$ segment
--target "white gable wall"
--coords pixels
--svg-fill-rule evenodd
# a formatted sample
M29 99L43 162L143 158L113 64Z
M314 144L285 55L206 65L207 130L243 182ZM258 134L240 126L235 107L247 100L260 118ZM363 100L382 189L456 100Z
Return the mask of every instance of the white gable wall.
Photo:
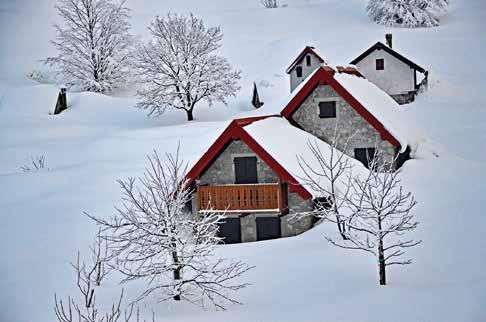
M296 87L304 80L314 71L320 66L321 62L314 54L309 53L308 55L311 57L311 65L307 67L305 55L302 60L298 62L298 64L291 70L290 75L290 91L293 92ZM296 69L297 65L302 67L302 77L297 77Z
M415 72L413 68L383 50L375 50L357 64L356 65L361 74L384 91L391 95L406 94L411 91L415 91ZM376 70L376 59L384 59L384 70Z

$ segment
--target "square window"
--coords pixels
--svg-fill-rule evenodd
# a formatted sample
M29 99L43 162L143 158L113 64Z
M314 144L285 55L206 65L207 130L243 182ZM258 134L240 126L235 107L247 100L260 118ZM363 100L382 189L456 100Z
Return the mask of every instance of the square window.
M257 157L234 157L235 173L235 184L251 184L258 183L257 170Z
M362 163L367 168L369 168L371 163L375 157L376 153L376 152L375 148L355 148L354 151L355 159L356 159Z
M329 101L325 102L320 102L319 105L319 117L322 118L335 118L336 116L336 101Z
M384 59L376 59L376 70L384 70Z

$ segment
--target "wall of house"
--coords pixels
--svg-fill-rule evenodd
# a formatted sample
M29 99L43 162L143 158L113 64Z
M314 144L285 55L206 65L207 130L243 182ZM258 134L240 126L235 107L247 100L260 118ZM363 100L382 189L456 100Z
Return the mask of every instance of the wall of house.
M395 154L395 149L393 145L387 141L381 139L379 132L375 129L352 107L343 99L328 85L319 85L305 100L299 108L295 112L292 117L297 123L301 127L306 131L318 137L327 143L332 144L337 124L340 136L338 142L338 146L342 150L349 138L345 153L354 158L354 148L372 148L376 146L383 152L383 156L387 158L392 158ZM336 101L336 118L320 118L319 113L319 102L330 100Z
M232 141L207 170L200 177L200 184L218 185L219 184L233 184L235 183L233 158L240 156L253 156L257 157L257 174L259 183L277 183L278 177L268 165L261 159L242 141L237 141ZM311 217L302 219L289 221L290 215L284 215L279 212L257 212L253 213L227 213L227 217L241 217L241 236L242 242L257 241L257 233L256 218L261 217L281 217L281 233L282 237L287 237L299 234L311 228L313 224ZM306 211L310 210L312 206L312 201L303 199L295 192L288 191L288 206L291 213ZM192 200L192 210L195 215L197 214L197 193L193 193Z
M321 64L319 59L314 55L312 54L308 54L311 58L311 65L307 67L305 55L304 57L294 68L290 73L290 92L294 91L295 88L313 72ZM302 77L297 77L296 69L297 65L302 67Z
M200 182L202 184L208 184L212 185L221 184L234 184L235 182L234 158L244 156L255 156L257 159L257 171L258 183L277 183L278 178L270 167L261 159L241 140L232 141L207 170L201 175Z
M408 65L383 50L375 50L356 65L361 74L384 91L391 95L407 94L411 91L415 91L415 70ZM376 70L376 59L384 59L384 70Z

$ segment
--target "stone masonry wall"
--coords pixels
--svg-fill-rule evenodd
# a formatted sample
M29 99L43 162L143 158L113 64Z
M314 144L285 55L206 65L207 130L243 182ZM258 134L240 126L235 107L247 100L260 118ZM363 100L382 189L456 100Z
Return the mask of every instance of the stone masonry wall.
M207 170L202 175L200 179L200 183L213 185L222 184L235 184L234 158L241 156L255 156L257 159L257 171L258 183L277 183L278 178L268 165L262 160L242 141L238 140L239 141L232 141Z
M346 154L354 158L354 148L373 148L376 144L380 150L384 152L384 156L392 158L395 154L395 149L393 145L387 141L380 138L379 132L375 129L352 107L343 99L328 85L319 85L306 99L302 104L295 112L293 118L304 130L318 137L328 143L332 143L336 125L337 123L340 136L337 146L344 146L347 139L352 136L348 144ZM319 118L319 102L325 101L336 100L336 118Z

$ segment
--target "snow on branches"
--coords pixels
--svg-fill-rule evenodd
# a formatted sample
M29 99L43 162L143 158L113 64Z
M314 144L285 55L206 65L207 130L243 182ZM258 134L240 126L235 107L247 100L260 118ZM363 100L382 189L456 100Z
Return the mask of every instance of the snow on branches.
M226 59L216 54L223 36L219 27L206 28L202 20L192 15L186 16L171 14L165 16L157 17L148 28L153 37L152 40L138 48L135 61L137 76L143 87L139 92L141 100L138 105L141 109L149 109L149 115L159 116L168 108L172 108L186 111L188 120L193 120L193 110L196 104L203 100L209 103L218 102L226 103L226 98L235 95L239 88L240 72L232 69Z
M213 252L217 244L221 242L221 238L217 236L218 225L225 215L213 213L210 209L196 217L186 208L193 191L186 186L186 167L179 158L179 152L175 156L167 154L164 161L154 152L153 156L148 156L149 164L143 176L137 179L133 178L118 181L123 191L123 205L110 220L88 216L101 226L100 236L107 241L116 269L125 276L124 282L143 279L147 282L147 286L137 300L141 300L153 293L162 301L173 299L177 301L184 300L203 306L208 303L219 309L224 309L226 304L239 303L228 294L248 286L240 278L250 267L240 261L232 261L216 257Z
M402 259L406 249L417 245L421 242L405 236L417 227L418 223L414 218L412 211L416 203L412 194L403 190L400 178L400 170L395 169L396 159L387 160L379 149L373 156L368 156L369 169L365 171L353 171L354 167L347 157L341 152L334 152L331 158L325 158L330 153L324 153L315 145L308 143L313 155L318 161L318 166L313 168L304 160L299 160L301 168L304 170L306 183L322 194L323 198L316 200L314 210L310 212L297 214L295 216L306 216L311 215L328 222L336 223L341 237L337 239L325 237L332 245L347 249L362 250L376 257L378 262L380 285L386 285L386 267L392 265L404 265L412 263L411 259ZM329 184L323 185L320 178L324 179Z
M128 63L130 48L132 44L132 38L129 33L130 25L128 21L129 17L129 9L124 6L124 2L115 2L111 0L60 0L56 6L58 13L63 21L63 25L54 25L57 32L56 40L52 42L58 52L57 56L47 58L45 62L57 69L57 73L68 86L75 86L82 90L105 93L123 85L129 79Z
M388 26L400 26L409 28L422 27L431 27L438 26L440 22L440 16L445 10L450 0L369 0L367 7L368 14L376 23Z

